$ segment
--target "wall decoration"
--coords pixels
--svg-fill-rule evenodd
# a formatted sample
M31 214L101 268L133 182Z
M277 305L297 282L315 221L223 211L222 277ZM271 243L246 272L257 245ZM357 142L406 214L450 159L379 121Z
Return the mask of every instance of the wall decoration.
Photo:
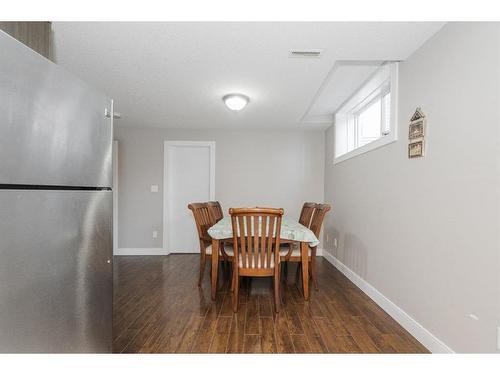
M417 120L410 122L409 127L409 138L410 140L414 140L425 137L425 118L422 118Z
M408 157L411 158L415 158L424 156L424 140L418 140L420 141L413 142L408 145Z
M418 106L415 111L410 120L410 122L412 122L421 119L425 118L425 116L421 110L420 106L419 108Z
M409 126L408 137L410 142L408 146L408 158L413 158L420 157L424 156L424 152L425 144L424 139L426 131L426 117L419 106L415 111L410 120Z

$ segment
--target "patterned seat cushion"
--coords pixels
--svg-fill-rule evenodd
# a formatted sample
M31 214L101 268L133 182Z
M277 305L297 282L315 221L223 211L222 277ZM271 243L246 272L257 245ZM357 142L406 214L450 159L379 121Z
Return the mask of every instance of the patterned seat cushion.
M291 256L294 257L299 257L301 256L300 245L299 243L292 243L292 251ZM280 256L285 256L288 254L289 250L289 244L283 244L281 245L280 246ZM311 254L311 250L309 247L309 257Z
M232 246L233 245L224 244L224 250L228 256L234 256L234 250ZM206 253L207 255L211 255L212 253L212 245L210 245L206 247Z
M249 258L247 253L246 255L247 259L247 268L261 268L261 264L260 257L257 257L257 265L254 263L256 263L253 257ZM270 266L268 267L267 264L267 256L264 260L264 268L269 268L274 268L275 263L274 259L274 255L275 254L271 255ZM243 269L243 260L241 256L239 258L239 267Z

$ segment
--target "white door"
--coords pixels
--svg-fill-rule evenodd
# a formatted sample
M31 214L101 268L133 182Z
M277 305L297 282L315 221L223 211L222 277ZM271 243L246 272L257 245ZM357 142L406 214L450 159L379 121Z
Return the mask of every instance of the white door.
M199 252L199 243L194 220L192 213L187 207L190 202L203 202L214 200L215 170L215 142L198 142L166 141L164 147L165 156L164 165L165 169L164 180L165 189L164 194L164 246L169 253L190 253Z

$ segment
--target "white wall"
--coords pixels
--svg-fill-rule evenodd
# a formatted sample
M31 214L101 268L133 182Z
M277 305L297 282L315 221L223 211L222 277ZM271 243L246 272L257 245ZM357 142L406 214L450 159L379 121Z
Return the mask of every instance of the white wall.
M496 352L496 328L500 323L500 161L500 27L498 23L453 23L447 25L406 61L400 64L399 92L399 138L397 142L333 166L333 131L329 128L326 138L325 200L333 203L333 214L327 217L326 231L331 238L327 245L338 259L367 281L455 351L462 352ZM418 105L428 117L427 155L423 158L408 160L407 155L408 120ZM333 237L339 238L338 249L333 248ZM475 314L480 320L472 320L468 314Z
M116 127L115 136L119 143L119 248L162 248L163 144L164 140L195 140L216 142L216 167L215 198L220 201L226 214L229 207L248 206L258 205L285 208L285 214L298 218L302 203L306 201L324 201L324 132L319 131L215 130L194 130ZM157 184L161 187L159 193L150 193L151 184ZM158 231L158 238L153 240L152 235L153 230Z

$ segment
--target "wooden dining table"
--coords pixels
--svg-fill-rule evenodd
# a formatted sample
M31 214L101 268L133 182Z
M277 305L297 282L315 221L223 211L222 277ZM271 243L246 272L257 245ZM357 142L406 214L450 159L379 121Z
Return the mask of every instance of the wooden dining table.
M302 287L305 300L309 300L309 264L308 262L309 248L317 246L319 241L312 231L295 220L285 216L282 220L280 235L281 244L295 242L300 244L301 253L302 275ZM224 240L233 239L231 218L228 215L207 230L212 239L211 293L212 300L216 299L218 273L219 258L221 250L221 245Z

